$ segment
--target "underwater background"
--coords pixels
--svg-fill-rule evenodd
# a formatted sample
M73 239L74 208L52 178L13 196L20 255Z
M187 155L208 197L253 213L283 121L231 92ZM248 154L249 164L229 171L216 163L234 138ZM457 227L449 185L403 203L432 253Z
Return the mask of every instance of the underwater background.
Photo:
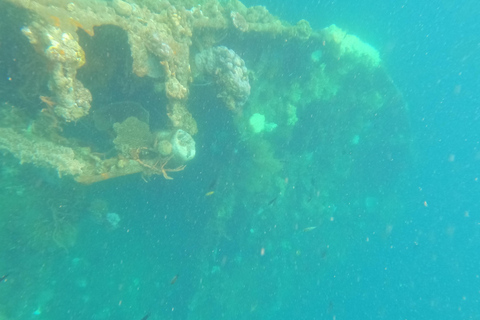
M461 5L443 1L432 3L369 1L243 1L246 6L265 6L271 14L293 25L305 18L315 31L335 25L378 51L382 66L345 59L327 44L282 41L219 31L211 44L232 48L249 70L251 93L241 112L229 110L207 76L195 76L190 88L188 108L197 122L196 155L180 172L176 165L159 172L147 154L136 153L130 160L149 165L131 174L115 177L111 171L85 177L93 184L82 184L38 162L25 163L11 145L0 138L0 319L247 319L480 319L480 216L479 195L480 155L479 106L480 78L479 3L465 0ZM14 4L1 0L0 69L1 133L26 132L36 125L41 138L74 148L88 146L93 153L111 155L117 149L119 162L130 157L130 150L123 153L111 137L121 129L102 131L88 118L57 125L58 115L35 118L46 105L37 96L50 96L47 65L20 31L31 18ZM92 110L134 110L140 120L146 108L152 133L170 126L165 113L165 90L148 78L132 75L126 35L107 26L95 27L95 37L79 29L79 42L86 54L86 63L76 75L93 95ZM94 57L101 45L108 48L110 63L102 56ZM254 119L263 116L263 130L248 127ZM195 42L197 57L211 53Z

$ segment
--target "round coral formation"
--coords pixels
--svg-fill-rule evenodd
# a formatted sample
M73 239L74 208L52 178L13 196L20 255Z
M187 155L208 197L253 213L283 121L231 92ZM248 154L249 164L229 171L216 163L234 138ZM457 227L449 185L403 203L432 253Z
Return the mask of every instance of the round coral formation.
M210 75L216 82L219 91L217 96L224 101L227 107L232 110L237 111L245 104L249 97L251 89L248 76L248 71L242 58L232 50L223 46L219 46L201 51L195 58L195 62L197 67L200 72Z

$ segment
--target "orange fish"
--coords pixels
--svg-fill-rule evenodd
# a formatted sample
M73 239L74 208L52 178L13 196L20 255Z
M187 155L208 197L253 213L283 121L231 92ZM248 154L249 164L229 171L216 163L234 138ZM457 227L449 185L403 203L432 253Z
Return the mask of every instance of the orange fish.
M41 101L45 103L50 107L54 106L56 104L52 99L52 98L45 96L41 96L39 97Z
M55 16L50 16L50 20L51 18L54 23L55 28L56 27L60 27L61 24L60 19L59 17Z

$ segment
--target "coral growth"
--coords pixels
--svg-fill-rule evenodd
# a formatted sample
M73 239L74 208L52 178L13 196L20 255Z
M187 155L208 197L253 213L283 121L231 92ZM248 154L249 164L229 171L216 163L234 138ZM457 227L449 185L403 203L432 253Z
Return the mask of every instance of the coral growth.
M37 166L55 168L60 176L65 174L70 175L78 175L82 173L87 163L80 158L74 149L56 144L52 142L40 138L18 133L9 128L0 128L0 150L7 150L20 160L23 163L32 163Z
M6 0L0 4L24 15L3 14L0 59L5 76L0 78L0 172L0 202L1 206L0 239L11 259L0 259L3 264L13 260L12 279L5 287L36 295L59 274L53 272L47 282L45 263L50 255L58 271L70 270L74 282L85 270L70 268L80 252L90 258L107 253L106 272L115 267L117 279L107 279L115 293L129 271L139 274L134 260L119 264L115 247L120 243L135 255L139 248L151 248L153 255L140 253L140 270L147 270L143 262L150 263L154 271L116 295L125 305L114 310L90 298L92 317L117 319L144 311L144 305L128 298L129 293L140 297L137 282L163 274L187 270L185 263L194 262L185 277L179 276L180 286L203 279L198 288L185 296L187 302L176 317L201 319L236 318L243 313L248 318L267 319L285 302L289 291L321 283L329 268L348 254L341 245L348 239L364 239L368 216L375 217L375 231L384 212L397 212L400 200L397 180L408 156L409 137L407 112L403 99L385 71L376 50L334 26L315 32L305 20L292 26L271 15L265 7L246 8L239 0L190 0L61 0ZM61 264L55 255L42 253L50 247L68 249L75 244L77 232L85 246ZM12 299L14 308L23 314L8 313L10 319L27 319L39 304L25 299ZM18 253L38 262L33 273L16 270ZM110 230L119 229L111 240L88 230L88 223L93 221ZM66 317L59 308L62 299L41 316L51 319ZM54 179L33 166L48 168L72 179ZM111 209L105 201L83 202L100 194L119 204ZM75 183L89 184L135 174L131 179L121 178L93 187L79 187ZM33 259L27 250L33 242L42 254ZM31 273L31 282L40 286L18 288ZM261 283L282 294L265 295ZM60 198L64 191L68 201L46 201L47 197ZM133 179L148 182L141 191ZM78 289L79 300L90 295ZM82 319L73 306L71 316ZM26 93L29 99L11 100ZM187 238L178 230L188 231L192 236ZM33 164L21 168L17 161ZM247 298L238 304L238 293ZM85 205L75 207L75 198ZM65 292L48 287L48 292ZM172 184L162 180L180 179Z
M192 77L201 75L228 109L235 111L237 128L244 137L276 128L273 135L283 135L282 139L288 139L304 108L310 104L331 101L337 97L344 80L353 78L349 74L360 67L372 72L380 65L378 51L334 26L315 32L304 19L293 26L271 15L265 7L259 6L248 8L239 1L219 2L215 0L192 6L186 1L143 1L136 3L121 0L69 2L46 0L8 0L29 13L22 31L38 54L46 60L49 72L48 93L42 93L41 99L47 106L39 116L34 116L36 111L30 111L21 125L11 126L7 123L0 128L0 149L8 151L23 162L56 169L60 175L73 175L78 182L91 183L139 172L145 177L156 173L170 179L167 172L183 170L183 164L195 156L195 142L192 137L198 130L196 121L189 109ZM142 90L148 90L147 83L160 90L147 92L146 96L163 92L164 98L143 101L144 108L137 103L115 100L95 102L101 89L92 96L88 87L97 82L88 80L93 74L83 75L82 66L94 64L95 56L104 45L111 33L96 42L95 28L108 25L123 31L125 38L122 49L130 48L125 64L135 79L142 78ZM63 128L70 122L77 122L89 114L93 105L93 122L100 132L92 133L91 141L109 135L110 140L102 144L115 147L116 153L105 159L80 135L72 139L62 137ZM379 109L385 103L379 92L371 92L358 98L348 90L346 95L359 103L366 104L370 102L369 110ZM112 75L115 70L115 62L99 72ZM103 85L121 93L122 84L111 83ZM150 132L150 127L162 126L160 135ZM163 119L156 123L150 123L150 114ZM113 77L106 75L101 80L108 83ZM81 46L89 47L86 55ZM242 118L243 113L253 116ZM101 52L109 57L110 52ZM119 82L129 82L122 78Z
M206 49L196 55L195 60L199 72L207 74L214 78L219 90L218 97L223 100L229 109L238 111L246 102L250 94L250 85L246 66L244 60L232 50L222 46Z
M149 147L153 142L153 137L150 131L149 127L146 123L141 121L134 117L130 117L121 123L115 123L113 127L117 135L117 136L113 141L118 151L126 157L130 156L133 150L145 148Z
M356 36L348 34L344 31L335 25L332 25L322 30L322 34L326 42L328 42L334 56L339 60L345 60L344 67L341 71L342 73L346 73L352 70L357 65L362 65L370 69L378 67L380 65L381 61L378 51L367 43L363 42Z
M74 36L67 32L63 32L60 28L43 23L33 22L30 27L26 27L22 28L22 32L29 40L36 50L45 56L49 61L52 67L49 87L54 95L54 110L57 115L68 122L75 121L89 113L92 97L88 89L84 88L83 84L76 79L77 70L85 64L85 53Z

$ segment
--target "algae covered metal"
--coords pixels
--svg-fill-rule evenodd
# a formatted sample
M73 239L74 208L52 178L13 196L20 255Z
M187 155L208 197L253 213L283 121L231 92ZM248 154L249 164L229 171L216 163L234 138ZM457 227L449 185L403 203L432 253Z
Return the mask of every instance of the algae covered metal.
M398 195L410 152L410 135L407 105L391 78L378 50L334 24L314 31L304 19L293 25L274 17L263 5L248 8L238 1L143 0L113 1L9 0L0 2L0 72L0 140L0 201L7 209L0 224L0 236L10 255L62 251L83 256L58 265L56 259L45 258L47 267L41 282L28 263L21 266L34 278L22 283L27 301L36 306L40 283L58 285L47 298L62 300L63 286L49 277L65 265L65 270L94 270L94 258L110 253L113 262L99 278L99 286L116 293L125 284L132 296L170 302L171 291L158 289L164 276L170 290L188 287L190 291L181 299L183 318L204 319L233 318L243 313L259 319L271 318L271 310L291 301L290 293L313 284L321 287L327 270L333 270L368 237L364 225L372 221L382 223L388 238L396 212L403 206ZM124 250L133 257L129 274L117 260ZM145 279L144 292L123 276ZM126 298L123 303L140 315L146 314ZM282 289L281 293L266 296L264 287ZM169 284L171 277L182 273L174 287ZM90 302L104 298L92 291ZM114 282L102 282L116 272Z
M22 70L32 66L27 62L38 60L36 73L44 73L31 81L47 80L47 86L28 93L30 99L36 95L44 102L42 109L32 105L31 101L19 101L31 111L23 119L29 130L14 128L6 117L2 119L0 146L24 162L56 169L60 175L73 175L78 182L90 183L139 172L147 175L164 173L170 156L158 151L157 145L166 145L178 128L193 136L199 131L189 101L193 99L191 87L196 82L206 82L223 105L231 110L240 133L250 135L252 119L247 117L266 114L271 121L268 126L289 136L289 128L297 124L297 111L315 102L330 103L351 99L350 103L358 103L354 86L343 98L347 81L357 81L368 87L361 94L368 112L380 111L383 105L397 95L393 87L388 90L388 81L377 51L354 36L349 35L334 25L319 31L313 31L307 22L303 20L292 26L274 17L262 6L247 8L238 1L221 2L209 1L193 5L188 1L83 1L75 2L38 0L11 0L13 10L25 11L26 17L21 28L9 31L20 37L25 37L33 49L24 54L23 60L17 62ZM123 79L142 78L142 83L160 98L150 106L150 111L163 113L168 122L163 121L161 130L165 138L158 142L157 133L149 129L150 123L132 119L116 124L114 144L119 153L108 159L102 159L78 137L74 140L62 137L62 128L81 121L88 121L97 110L101 113L101 103L96 104L96 99L102 99L95 90L97 77L106 82L112 79L119 68L109 62L102 66L101 56L112 54L109 50L122 47L123 61L131 72ZM18 25L18 21L5 21L3 29ZM5 51L6 58L13 52ZM136 116L136 110L132 110L132 117ZM13 74L16 81L21 76ZM21 88L11 86L14 91ZM1 45L8 46L8 40Z

